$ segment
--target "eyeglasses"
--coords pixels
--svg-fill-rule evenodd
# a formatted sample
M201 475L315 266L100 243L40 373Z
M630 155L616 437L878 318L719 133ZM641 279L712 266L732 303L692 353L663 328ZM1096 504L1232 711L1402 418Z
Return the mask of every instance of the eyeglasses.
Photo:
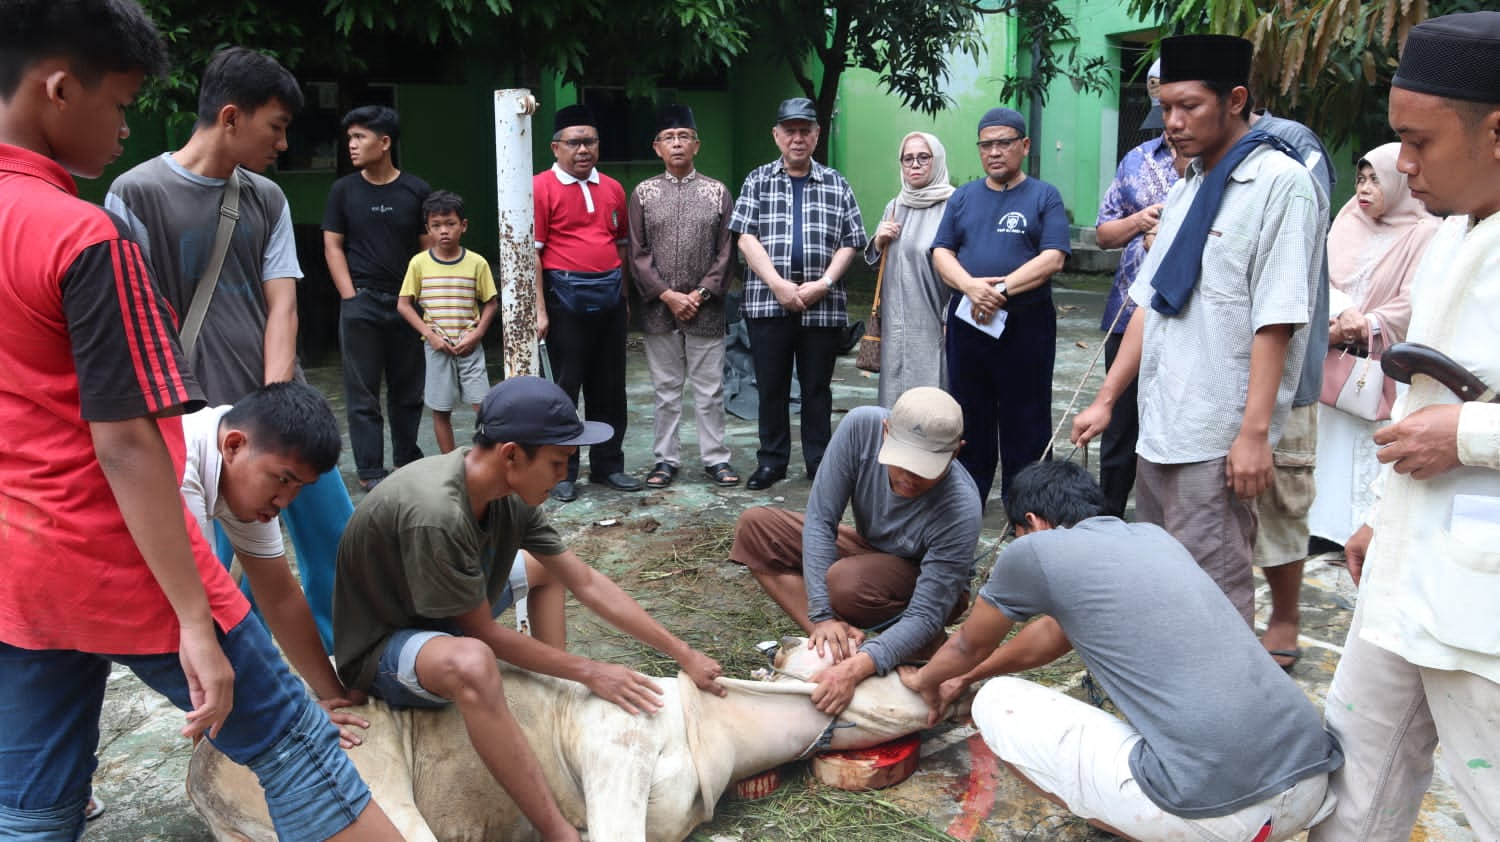
M656 137L656 142L667 144L676 142L685 143L690 143L699 139L695 132L679 132L677 133L665 133L661 134Z
M902 166L908 168L912 168L929 165L933 159L933 155L926 153L902 155L899 160Z
M585 137L583 138L574 138L562 139L559 142L575 150L596 147L599 143L599 137Z
M997 150L1002 151L1008 151L1017 143L1024 139L1024 136L1016 136L1016 137L978 141L977 146L982 152L989 152Z

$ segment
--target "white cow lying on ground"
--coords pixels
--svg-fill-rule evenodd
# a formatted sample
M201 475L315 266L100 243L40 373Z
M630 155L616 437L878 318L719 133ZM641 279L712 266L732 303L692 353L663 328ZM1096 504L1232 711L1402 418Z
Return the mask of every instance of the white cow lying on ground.
M861 682L850 706L830 732L830 717L815 710L809 698L815 685L800 680L826 666L801 638L785 638L774 656L772 677L758 681L720 679L729 691L724 699L699 691L685 675L656 680L664 692L662 710L651 716L633 716L592 694L581 684L501 666L508 702L539 759L563 814L595 842L638 840L680 842L699 824L711 819L719 797L732 782L809 754L820 737L831 732L831 743L816 748L847 749L877 745L924 728L928 710L921 697L905 688L894 673ZM533 829L473 752L457 710L392 710L379 700L351 710L371 722L364 744L349 753L377 800L408 840L455 842L535 839ZM189 796L220 842L275 840L260 788L250 770L235 765L204 740L192 754L188 779Z

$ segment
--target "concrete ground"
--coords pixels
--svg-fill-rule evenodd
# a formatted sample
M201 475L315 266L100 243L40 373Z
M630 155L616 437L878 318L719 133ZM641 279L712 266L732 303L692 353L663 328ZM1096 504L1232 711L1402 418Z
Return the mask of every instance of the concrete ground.
M743 569L726 563L686 567L681 560L722 536L746 506L774 502L800 508L809 489L794 452L792 477L764 492L716 488L699 471L692 423L684 425L685 469L669 490L626 495L583 482L581 499L569 504L547 503L551 516L578 552L626 585L662 621L701 648L736 666L751 663L751 656L729 658L724 652L748 652L755 642L794 630L772 610ZM85 840L198 842L210 836L187 799L183 785L190 745L177 734L182 715L124 670L112 673L104 713L97 787L109 810L89 826ZM962 840L1080 840L1101 838L1076 819L1029 792L996 763L972 727L947 724L924 735L920 770L908 781L872 796L884 807L915 816L939 834ZM1309 562L1303 593L1303 658L1292 675L1320 707L1347 632L1355 592L1346 572L1325 556ZM1098 321L1103 299L1099 279L1076 278L1058 292L1059 334L1054 397L1056 417L1060 419L1099 345ZM638 340L629 350L631 421L626 443L627 467L642 478L651 465L652 391ZM1474 840L1440 772L1413 839L1454 842ZM693 838L707 840L795 839L746 807L723 811L715 823L700 829ZM854 368L852 355L839 361L834 384L836 416L875 399L875 380ZM668 666L632 660L633 651L594 631L588 618L576 618L574 648L662 674ZM755 423L730 417L729 442L742 477L754 469ZM1082 670L1074 658L1029 676L1081 696ZM747 634L716 619L731 608L764 611L765 628ZM308 371L342 412L337 361ZM993 551L1006 524L996 505L986 518L981 550ZM895 839L904 834L873 828L840 832L839 839ZM472 425L472 413L460 410L453 419L461 438ZM1078 405L1086 404L1103 373L1101 361ZM429 422L423 420L424 449L436 453ZM1097 466L1097 448L1074 456ZM343 468L352 486L352 460L346 450ZM661 588L663 582L690 583L685 591ZM1267 599L1262 581L1259 601L1263 621ZM784 788L807 785L794 773Z

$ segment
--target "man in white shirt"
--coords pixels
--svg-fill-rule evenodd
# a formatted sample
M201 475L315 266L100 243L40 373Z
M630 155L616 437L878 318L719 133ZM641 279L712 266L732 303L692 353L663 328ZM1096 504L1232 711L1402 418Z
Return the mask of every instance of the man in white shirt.
M307 682L318 701L336 724L369 727L366 721L334 710L364 702L364 693L343 687L324 651L308 603L288 564L278 517L302 489L336 466L342 445L335 417L324 398L312 387L293 381L264 385L231 406L208 407L183 417L187 454L181 494L207 540L213 541L213 521L221 524L252 587L261 615L295 671ZM357 734L341 727L341 741L347 749L360 742Z
M1500 404L1461 399L1432 377L1417 376L1393 410L1394 422L1374 435L1383 469L1372 517L1345 545L1350 571L1361 591L1344 652L1328 694L1325 719L1345 751L1347 764L1330 779L1340 803L1331 818L1313 830L1311 842L1407 840L1432 775L1435 748L1442 743L1441 759L1476 839L1500 839L1500 624L1495 621L1500 591ZM1397 162L1412 191L1435 214L1449 216L1429 245L1412 285L1412 318L1407 340L1438 348L1491 387L1500 383L1500 350L1493 340L1500 327L1500 12L1488 11L1438 17L1414 27L1406 42L1390 95L1389 120L1402 145Z

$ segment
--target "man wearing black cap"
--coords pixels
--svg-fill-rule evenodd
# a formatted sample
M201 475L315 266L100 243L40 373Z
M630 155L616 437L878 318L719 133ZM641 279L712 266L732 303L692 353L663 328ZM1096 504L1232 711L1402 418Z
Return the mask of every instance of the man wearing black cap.
M727 226L733 199L723 183L698 173L693 164L700 145L691 108L675 104L662 107L653 147L667 171L639 183L629 199L631 273L642 298L646 356L656 394L654 453L656 463L645 484L658 489L672 484L681 464L680 426L684 384L693 387L699 451L706 474L720 487L739 484L726 446L723 383L725 321L723 304L733 246Z
M538 335L545 339L555 379L575 405L581 392L587 419L610 424L614 434L590 448L591 479L622 491L640 491L643 483L624 472L623 440L628 419L625 392L625 349L628 309L623 267L627 240L626 197L620 182L596 171L600 140L593 112L584 105L571 105L556 112L552 148L556 161L551 168L534 176L534 233L539 256L537 281ZM576 450L569 460L566 477L552 489L552 497L565 502L576 499L579 459Z
M1494 612L1500 601L1500 404L1463 401L1431 377L1416 377L1393 413L1394 423L1376 433L1378 459L1388 465L1377 484L1380 494L1369 521L1345 545L1350 571L1361 588L1354 620L1326 702L1325 719L1344 747L1348 763L1331 781L1340 802L1334 816L1313 831L1312 842L1408 840L1432 774L1434 748L1441 743L1441 760L1476 839L1500 839L1500 638ZM1500 12L1487 11L1440 17L1415 26L1406 40L1390 96L1389 121L1402 143L1398 164L1413 194L1435 214L1450 214L1429 245L1412 287L1412 319L1407 339L1439 348L1491 387L1500 385L1500 350L1493 339L1500 328Z
M948 307L947 338L949 390L963 408L965 447L959 458L974 479L982 503L988 500L998 463L1001 467L1003 495L1020 469L1042 457L1051 431L1051 392L1056 340L1056 318L1049 279L1062 268L1070 250L1067 214L1057 188L1027 176L1021 168L1030 147L1023 117L1011 108L990 108L978 123L978 148L987 178L961 186L949 200L933 244L932 265L944 282L955 290Z
M410 256L428 245L421 206L432 190L425 181L395 166L392 154L399 131L399 117L393 108L371 105L351 110L343 119L351 162L358 171L336 181L329 194L322 222L325 261L340 298L340 343L350 440L361 487L367 491L386 476L380 399L381 381L385 378L387 414L395 466L399 467L424 455L416 442L422 414L425 364L421 341L415 341L408 326L395 307Z
M619 587L571 553L538 508L565 473L576 446L607 441L614 432L604 423L579 421L573 402L555 384L533 377L516 377L494 386L481 404L474 446L418 461L397 472L365 498L350 521L340 548L335 599L336 661L342 680L398 707L437 707L457 703L474 747L489 770L546 839L578 839L553 801L537 762L506 705L496 658L529 670L574 680L631 713L658 711L660 690L649 679L627 668L594 661L565 651L564 600L568 592L622 631L674 658L702 689L722 695L719 664L669 633ZM532 637L512 630L494 618L521 598L528 598Z
M1273 446L1280 438L1300 377L1307 340L1306 326L1316 298L1327 223L1318 189L1295 151L1281 140L1248 127L1251 44L1240 37L1205 35L1163 39L1161 96L1166 132L1180 153L1193 158L1184 177L1173 187L1161 216L1160 232L1130 293L1138 305L1116 360L1094 402L1074 419L1073 439L1082 444L1105 430L1116 399L1137 373L1140 414L1136 508L1140 519L1160 525L1181 542L1214 579L1248 624L1253 622L1254 582L1251 565L1256 526L1253 501L1273 479Z
M795 362L801 392L800 424L804 459L810 481L815 476L831 436L831 378L847 322L846 291L839 281L867 239L858 206L846 180L838 172L813 160L820 130L815 109L810 99L799 97L781 102L771 134L782 154L778 160L755 169L746 177L729 225L747 265L743 310L749 334L759 397L759 465L746 484L750 490L765 489L785 477L791 454L789 410L791 377Z

